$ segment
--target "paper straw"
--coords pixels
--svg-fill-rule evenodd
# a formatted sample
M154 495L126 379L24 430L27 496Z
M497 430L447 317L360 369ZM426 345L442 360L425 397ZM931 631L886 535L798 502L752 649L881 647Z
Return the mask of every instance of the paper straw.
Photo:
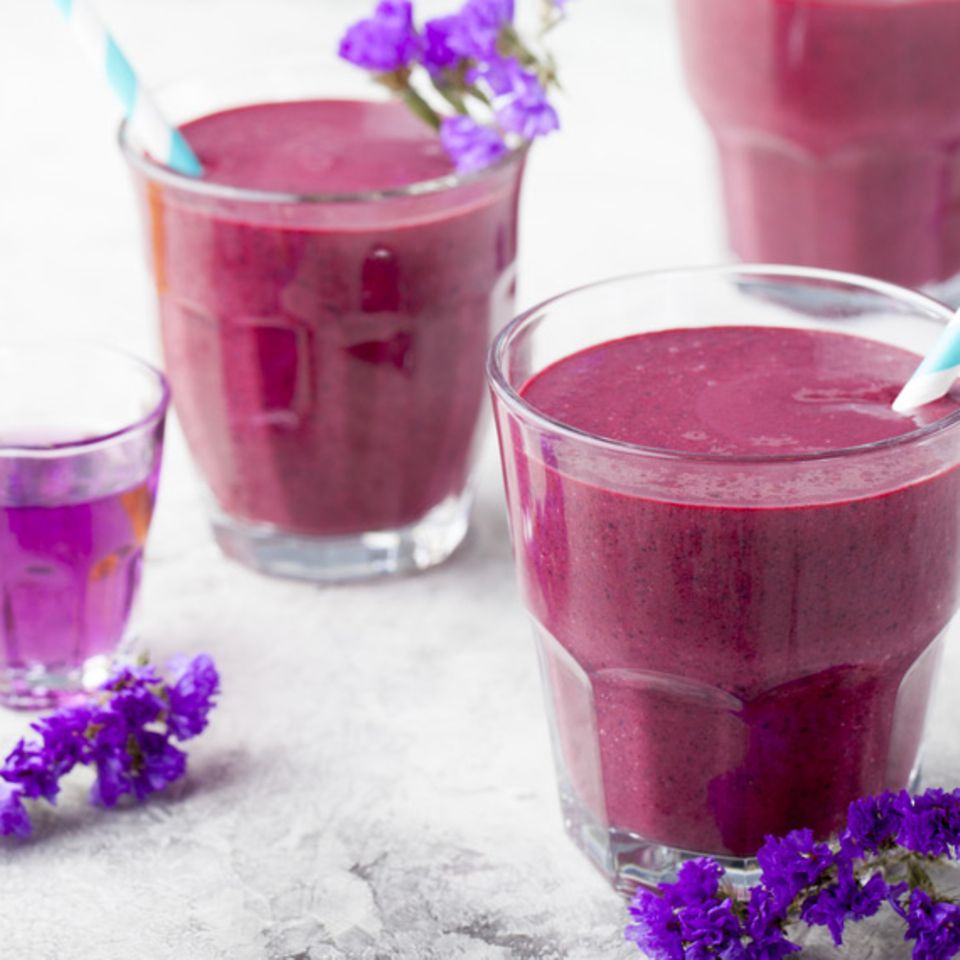
M93 63L104 72L109 84L120 100L130 127L131 136L156 160L185 175L197 177L204 173L201 164L181 133L171 124L166 121L148 93L139 81L135 72L118 45L100 19L89 0L55 0L73 32Z
M937 341L900 392L893 404L893 410L904 413L943 397L949 390L960 371L960 311L957 311Z

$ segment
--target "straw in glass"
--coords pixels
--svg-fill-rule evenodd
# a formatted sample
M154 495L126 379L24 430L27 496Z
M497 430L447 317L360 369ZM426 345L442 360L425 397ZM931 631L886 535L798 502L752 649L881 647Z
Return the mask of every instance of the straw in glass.
M55 0L77 39L92 61L104 74L109 84L120 100L129 123L131 136L158 161L185 175L197 177L203 174L202 165L180 132L166 120L139 80L130 63L110 33L105 27L89 0Z
M898 412L905 413L943 397L950 389L960 371L960 312L957 312L946 328L898 395L893 404L893 409Z

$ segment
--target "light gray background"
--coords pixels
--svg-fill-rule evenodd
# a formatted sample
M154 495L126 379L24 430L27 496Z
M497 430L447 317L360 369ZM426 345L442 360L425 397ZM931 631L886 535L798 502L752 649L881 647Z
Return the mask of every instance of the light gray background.
M0 844L0 950L7 957L179 960L454 958L469 960L611 960L639 955L621 940L625 906L565 839L560 823L533 649L515 591L493 443L484 452L474 533L451 564L425 576L379 585L326 588L263 578L221 559L205 527L191 465L173 425L142 595L143 642L156 656L206 649L221 665L225 692L210 731L193 745L188 780L144 807L105 813L84 805L85 780L75 777L55 814L38 814L34 841ZM581 282L643 268L715 261L724 257L714 197L709 143L683 90L667 0L570 0L571 22L554 36L567 94L561 105L565 130L537 147L529 167L523 204L520 307ZM92 337L156 357L152 307L128 179L114 147L115 105L74 46L50 0L0 0L0 336ZM343 26L368 10L359 0L101 0L99 8L151 84L195 72L329 55ZM927 767L931 782L953 784L960 760L955 689L960 665L955 645L947 654L945 688L934 717ZM879 958L908 955L882 928L859 951ZM0 750L12 745L28 718L0 716Z

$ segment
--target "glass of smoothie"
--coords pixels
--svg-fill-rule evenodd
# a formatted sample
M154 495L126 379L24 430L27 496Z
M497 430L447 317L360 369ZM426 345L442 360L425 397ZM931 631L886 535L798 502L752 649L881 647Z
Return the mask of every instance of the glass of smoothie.
M824 839L843 823L849 803L860 796L914 783L925 714L944 634L957 606L960 573L960 389L907 417L892 412L891 401L952 313L930 298L878 281L805 268L747 267L637 275L577 290L540 305L516 319L497 337L489 365L513 544L521 591L536 633L566 828L572 839L621 887L668 878L681 860L695 854L713 854L743 878L765 836L805 827Z
M153 511L161 459L168 390L164 376L147 364L121 353L90 345L48 346L0 346L0 704L32 708L47 706L86 683L102 681L108 661L132 639L131 615L138 594L145 543Z
M484 404L484 359L492 334L512 316L517 238L517 204L525 155L520 150L475 175L456 175L434 132L398 102L369 100L370 82L345 63L304 75L243 77L187 84L160 92L161 102L197 153L206 171L202 179L185 178L154 162L121 132L121 145L134 174L158 298L164 357L178 416L210 495L213 529L226 554L266 573L320 580L350 579L426 568L447 558L466 534L470 503L470 476Z
M742 260L800 264L856 272L915 287L930 287L952 302L960 301L960 282L949 283L960 271L960 65L955 38L960 32L960 0L675 0L688 85L717 143L731 246Z

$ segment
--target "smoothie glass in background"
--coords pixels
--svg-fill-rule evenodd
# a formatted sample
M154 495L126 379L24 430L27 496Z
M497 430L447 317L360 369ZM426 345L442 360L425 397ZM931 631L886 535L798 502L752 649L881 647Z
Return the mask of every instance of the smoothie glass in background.
M718 151L730 241L734 252L746 262L790 263L857 272L913 287L926 287L951 303L960 300L960 282L947 283L960 273L960 67L956 39L960 32L960 0L676 0L681 42L689 88L714 136Z
M689 854L714 854L743 877L765 836L807 826L823 838L839 827L853 798L913 783L928 699L944 634L957 605L960 556L960 394L955 393L907 419L888 408L917 361L951 313L928 298L881 282L801 268L745 267L640 275L587 287L549 301L517 318L495 341L489 365L518 579L537 639L565 822L573 841L620 887L663 879Z
M477 175L457 176L433 131L398 103L356 99L370 94L369 82L340 64L343 88L334 67L303 77L242 77L160 91L161 104L182 128L207 170L203 180L186 179L151 161L120 133L141 203L158 297L165 363L189 447L210 492L214 533L226 554L264 572L320 580L338 580L426 568L447 558L466 533L471 498L469 478L484 404L483 362L491 336L512 316L518 197L524 157L519 151Z
M145 543L153 511L161 460L168 389L163 376L147 364L118 352L88 345L53 346L0 346L0 704L34 708L46 706L85 683L101 681L109 659L131 639L131 614L138 594Z

